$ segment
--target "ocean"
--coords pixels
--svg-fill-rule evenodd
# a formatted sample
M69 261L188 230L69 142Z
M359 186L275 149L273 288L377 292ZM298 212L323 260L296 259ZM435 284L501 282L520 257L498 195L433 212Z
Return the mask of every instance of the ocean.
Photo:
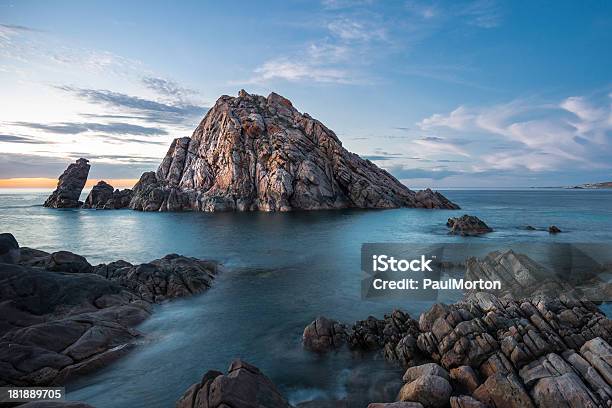
M360 248L362 243L390 242L407 243L485 242L489 244L565 242L612 243L612 190L525 189L521 190L449 190L442 193L463 208L457 211L408 209L378 210L350 210L284 213L141 213L129 210L52 210L40 206L50 191L34 190L0 190L0 232L12 232L21 245L49 251L68 250L84 256L93 264L121 259L134 263L145 262L173 253L221 261L226 269L207 293L157 306L153 316L137 328L147 335L143 344L112 365L67 385L69 399L83 400L97 407L171 407L184 391L210 369L225 370L233 358L240 357L257 366L275 382L292 403L318 396L324 398L340 398L346 395L353 368L368 363L368 376L383 375L400 369L372 356L367 358L340 352L323 357L304 351L301 346L301 335L305 326L321 314L348 323L373 315L379 317L399 307L417 318L432 302L406 299L363 300L361 296ZM496 231L481 237L447 236L446 219L465 213L478 216ZM553 236L545 231L526 231L527 225L544 229L550 225L556 225L564 232Z

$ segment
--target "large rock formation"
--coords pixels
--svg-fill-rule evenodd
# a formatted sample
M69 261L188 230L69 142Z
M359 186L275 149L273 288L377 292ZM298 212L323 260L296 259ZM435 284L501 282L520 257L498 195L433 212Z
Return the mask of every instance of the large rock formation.
M66 251L51 253L24 247L20 251L19 263L0 263L0 385L19 385L23 386L63 384L69 379L98 368L119 357L129 350L141 334L132 327L147 318L151 312L151 303L202 292L210 287L218 269L217 263L175 255L170 255L146 264L134 265L121 261L93 266L83 257Z
M213 211L237 210L242 211L287 211L297 209L377 208L413 207L454 209L458 207L440 194L427 190L415 192L408 189L386 171L346 150L334 133L317 120L296 110L290 101L275 93L270 94L267 98L240 91L239 97L221 96L191 136L175 139L156 172L144 173L135 187L130 207L141 211L178 211L182 210Z
M119 209L128 207L132 196L132 190L128 189L121 190L112 188L114 187L102 180L93 187L83 204L82 208L105 209Z
M90 167L87 159L81 158L69 166L59 178L56 190L48 197L44 204L45 207L58 208L76 208L81 206L82 202L79 201L80 195L86 183Z

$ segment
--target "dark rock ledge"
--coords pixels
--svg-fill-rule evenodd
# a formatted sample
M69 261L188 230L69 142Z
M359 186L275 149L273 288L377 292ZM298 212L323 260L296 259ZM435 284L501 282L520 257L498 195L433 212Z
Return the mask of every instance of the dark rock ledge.
M83 257L66 251L52 253L26 248L19 248L15 241L11 257L3 256L0 265L0 385L33 386L63 384L70 379L103 366L126 353L143 335L132 327L151 316L151 304L204 291L210 287L220 267L216 263L172 254L146 264L136 265L121 261L93 266Z

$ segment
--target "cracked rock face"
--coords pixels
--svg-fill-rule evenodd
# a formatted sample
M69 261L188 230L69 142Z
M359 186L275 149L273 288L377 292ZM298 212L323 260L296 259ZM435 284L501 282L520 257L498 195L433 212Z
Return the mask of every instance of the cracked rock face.
M69 165L62 175L60 176L56 190L48 197L44 204L45 207L58 208L78 208L83 203L79 201L80 195L86 183L90 167L87 159L81 158L74 163Z
M192 385L177 402L176 408L223 408L227 407L238 408L253 408L257 407L276 408L291 408L291 406L280 393L270 379L257 368L241 360L233 360L226 375L218 371L208 371L198 383Z
M207 211L287 211L299 209L376 208L414 207L454 209L458 207L440 194L429 190L417 192L411 191L386 171L346 150L334 133L317 120L296 110L290 101L273 92L266 98L241 91L238 97L221 96L191 136L173 140L168 152L156 172L144 173L135 187L130 207L141 211L179 211L184 210Z

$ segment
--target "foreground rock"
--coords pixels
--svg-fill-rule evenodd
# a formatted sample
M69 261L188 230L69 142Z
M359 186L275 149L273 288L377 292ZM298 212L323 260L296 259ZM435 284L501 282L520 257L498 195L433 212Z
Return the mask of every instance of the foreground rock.
M494 251L481 258L472 257L467 259L465 280L475 280L482 279L490 281L499 281L501 285L501 290L491 292L498 296L509 295L516 298L538 295L556 296L561 293L570 294L577 298L584 298L594 300L606 300L612 298L612 285L601 279L599 275L605 273L604 266L592 261L587 266L577 260L578 253L572 255L574 264L568 273L557 273L545 267L523 254L517 253L511 250L504 251Z
M115 189L109 184L102 180L97 183L92 189L83 204L82 208L105 209L119 209L128 207L132 196L132 190L128 189L121 190Z
M488 233L493 231L490 227L477 217L466 214L460 217L449 218L446 225L450 228L449 234L456 235L469 236L473 236Z
M144 264L134 265L124 261L119 261L108 264L102 264L95 267L93 272L120 284L146 301L159 303L170 299L193 295L207 290L212 284L213 279L219 270L219 265L215 262L196 259L175 254L169 254L162 258Z
M49 253L24 247L20 252L20 264L0 263L0 385L33 386L60 385L73 378L104 366L127 352L142 335L132 328L151 314L151 303L201 292L209 288L218 269L216 263L172 254L147 264L133 265L123 261L93 266L83 257L66 251Z
M404 328L418 326L418 331L402 329L397 332L405 337L398 343L391 340L379 349L388 357L387 350L408 339L410 344L416 340L418 358L399 361L408 369L404 376L405 385L398 395L398 400L419 403L426 407L509 407L606 407L612 405L612 348L609 344L612 339L612 321L606 318L594 304L562 295L554 297L538 296L516 300L509 296L498 298L492 294L479 292L467 296L465 300L453 305L436 305L421 315L418 323L413 320L403 322ZM376 324L370 324L372 335L376 338ZM431 361L423 365L422 358Z
M427 190L417 193L408 189L389 173L345 149L335 134L320 122L296 110L290 101L273 92L266 98L241 91L238 97L222 96L204 118L191 137L178 138L173 141L157 172L144 173L135 187L130 207L141 211L179 211L184 210L207 211L286 211L300 209L373 208L417 207L422 208L459 208L440 194Z
M20 258L21 254L20 248L18 242L12 234L8 233L2 233L0 236L0 263L5 263L14 264L18 262Z
M79 200L82 191L86 183L90 167L87 159L81 158L69 166L59 178L56 190L48 197L44 204L45 207L58 208L78 208L83 204Z
M290 404L279 392L271 380L267 377L257 368L241 360L235 360L231 364L226 375L218 371L208 371L203 377L201 381L192 385L183 395L176 404L176 408L223 408L227 407L238 408L291 408Z

